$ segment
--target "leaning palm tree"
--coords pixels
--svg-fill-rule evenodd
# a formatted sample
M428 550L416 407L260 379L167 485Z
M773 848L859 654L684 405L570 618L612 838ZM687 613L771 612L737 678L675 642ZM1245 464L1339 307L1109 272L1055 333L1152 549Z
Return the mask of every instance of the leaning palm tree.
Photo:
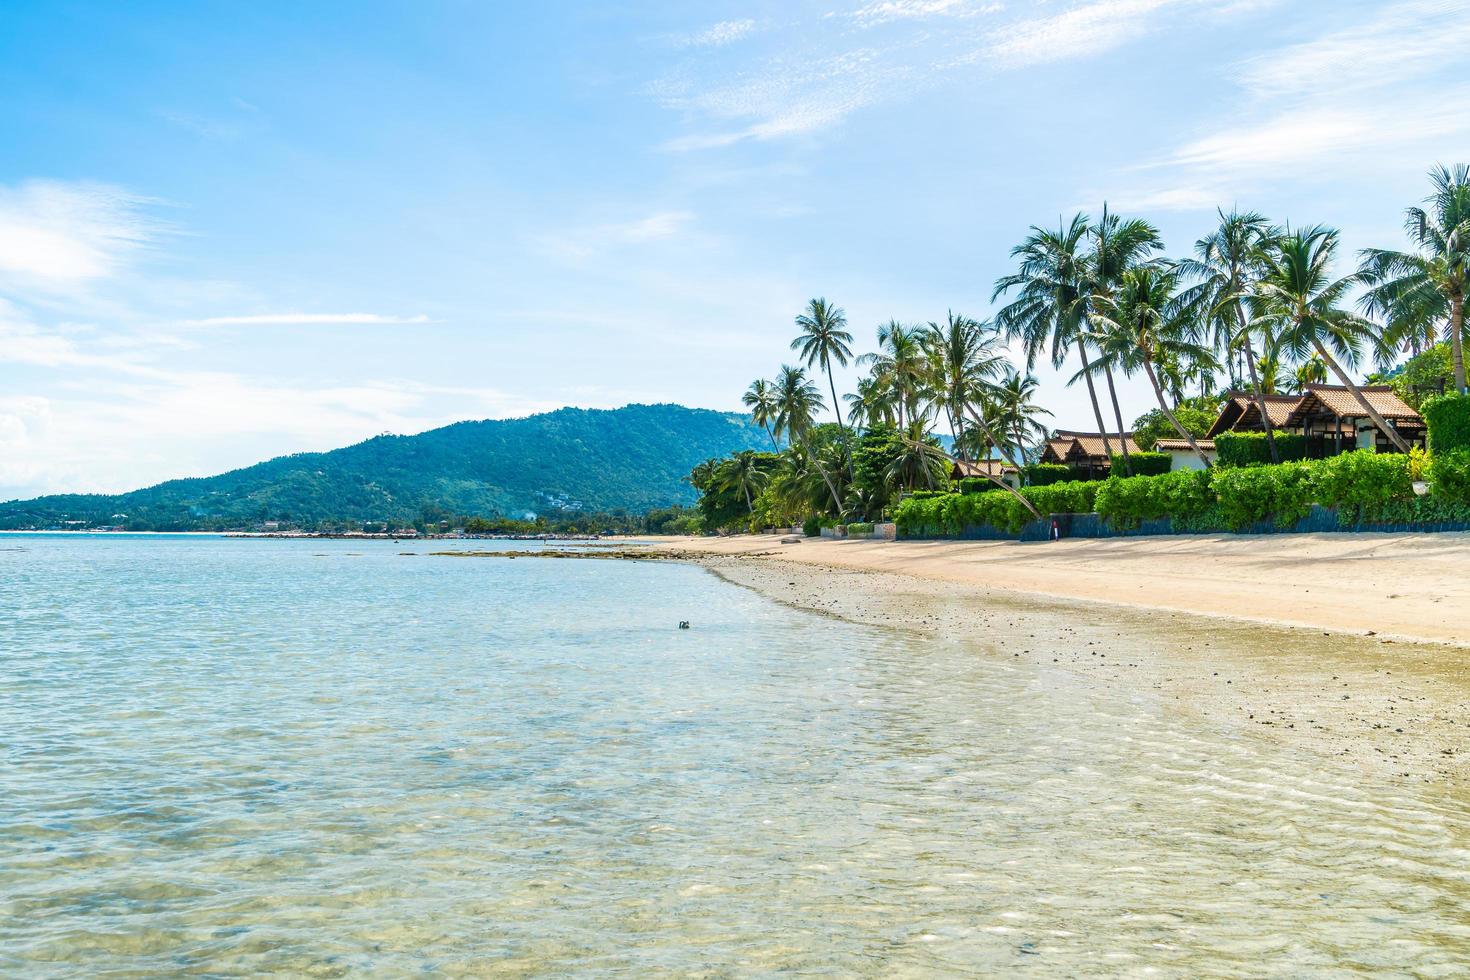
M898 434L899 451L886 468L883 475L885 483L889 489L913 489L921 485L931 490L946 480L950 463L949 458L934 442L923 420L918 420L911 423Z
M740 491L743 495L749 512L753 513L753 500L769 482L769 473L762 467L756 452L749 450L744 450L724 462L717 471L717 480L722 489L730 491Z
M1382 351L1383 341L1372 322L1338 307L1358 278L1331 279L1330 268L1338 250L1338 233L1329 227L1315 226L1284 233L1275 239L1263 258L1262 273L1249 300L1253 312L1274 335L1280 348L1302 361L1314 353L1349 391L1367 415L1401 453L1409 453L1408 443L1383 417L1348 375L1342 363L1355 367L1365 342Z
M1091 319L1099 332L1096 341L1101 352L1095 368L1103 371L1117 366L1126 376L1141 368L1150 382L1161 410L1182 438L1187 441L1208 469L1211 462L1193 435L1180 421L1165 396L1156 365L1163 359L1200 363L1213 360L1212 352L1197 342L1189 308L1176 294L1179 279L1176 272L1161 264L1149 263L1124 271L1114 293L1106 299Z
M1082 295L1090 319L1110 304L1115 290L1120 287L1127 272L1147 259L1163 245L1158 229L1143 219L1123 219L1111 213L1105 202L1100 220L1087 231L1092 248L1083 264ZM1126 471L1131 476L1132 470L1122 413L1111 368L1104 364L1102 371L1114 412Z
M1267 392L1260 375L1260 363L1255 352L1253 337L1262 328L1250 320L1245 299L1259 271L1261 255L1274 230L1267 219L1259 213L1216 210L1221 222L1215 230L1195 243L1196 258L1181 261L1177 266L1184 276L1196 281L1196 285L1184 294L1185 302L1196 307L1201 318L1208 325L1216 348L1228 351L1239 346L1249 373L1250 385L1273 464L1281 461L1264 398ZM1265 346L1270 350L1271 338L1264 336Z
M1413 252L1372 249L1362 251L1361 281L1370 287L1360 301L1365 313L1382 315L1394 328L1394 341L1411 332L1417 348L1419 337L1432 341L1442 323L1450 341L1454 379L1457 391L1463 395L1467 389L1464 344L1466 295L1470 290L1470 167L1461 164L1452 169L1441 165L1429 174L1435 191L1426 201L1428 208L1410 207L1406 213L1406 230L1413 246Z
M1034 402L1040 386L1039 381L1030 373L1023 375L1008 365L1005 374L993 388L998 403L997 408L998 426L1011 438L1021 460L1025 461L1028 456L1027 442L1031 437L1040 440L1045 438L1047 427L1040 420L1041 416L1052 416L1051 412Z
M841 403L836 393L833 365L846 366L852 356L851 346L853 337L846 329L845 311L823 298L811 299L805 311L794 319L801 332L791 343L790 348L798 351L808 367L819 365L827 373L832 396L832 407L843 439L844 449L850 454L850 447L842 418ZM848 467L852 465L849 458Z
M750 409L753 421L766 429L775 450L779 451L779 445L772 427L777 411L775 393L770 383L764 379L756 379L742 396L742 403Z
M1011 250L1011 256L1019 260L1017 271L996 281L991 301L1014 290L1017 297L997 314L996 324L1007 339L1021 341L1026 354L1026 370L1033 368L1039 355L1049 348L1052 365L1058 368L1075 348L1083 364L1082 374L1106 453L1112 450L1089 364L1083 289L1085 257L1082 250L1090 228L1088 216L1079 213L1053 232L1033 225L1024 241Z
M815 415L825 407L816 385L808 379L803 368L783 365L776 380L775 389L777 412L773 431L779 437L784 434L790 443L799 444L829 490L835 507L841 513L841 497L833 480L812 449L809 436L815 423Z

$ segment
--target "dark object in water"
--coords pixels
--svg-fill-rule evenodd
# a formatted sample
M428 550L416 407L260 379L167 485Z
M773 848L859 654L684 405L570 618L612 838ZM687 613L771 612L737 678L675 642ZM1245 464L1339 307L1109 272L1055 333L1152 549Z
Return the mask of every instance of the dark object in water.
M678 628L682 630L686 630L690 628L690 624L689 621L679 621Z

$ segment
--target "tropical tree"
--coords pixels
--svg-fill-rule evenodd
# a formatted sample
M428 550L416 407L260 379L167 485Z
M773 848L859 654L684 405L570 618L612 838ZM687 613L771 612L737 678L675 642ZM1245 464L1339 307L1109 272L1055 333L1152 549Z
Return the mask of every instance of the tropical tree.
M846 330L845 311L823 298L811 299L805 311L794 319L801 332L791 343L791 349L798 351L808 368L818 365L827 373L832 396L832 408L844 440L844 448L850 452L846 439L846 429L843 425L841 403L837 395L833 365L846 366L851 358L852 335Z
M1283 393L1291 383L1285 373L1279 357L1275 351L1264 353L1256 360L1255 365L1256 376L1261 393L1265 395L1271 395Z
M891 320L877 329L878 351L865 354L858 358L858 363L869 365L874 382L888 393L896 410L898 427L903 428L918 414L927 368L920 332L895 320Z
M1003 357L997 352L992 336L980 323L971 318L949 311L945 323L930 322L919 340L924 354L928 390L933 403L946 418L958 453L963 460L967 444L965 437L965 416L967 406L979 400L989 382L997 375L1004 365Z
M1406 210L1405 227L1414 250L1407 252L1377 249L1363 250L1360 280L1369 287L1359 302L1366 313L1383 316L1390 325L1389 343L1408 340L1414 354L1433 344L1442 324L1451 346L1454 383L1461 395L1467 391L1464 345L1466 295L1470 288L1470 167L1461 164L1452 169L1441 165L1429 174L1435 192L1426 199L1427 208L1413 207Z
M1261 275L1250 298L1253 313L1272 332L1279 347L1301 361L1315 353L1351 394L1377 426L1401 453L1409 453L1408 443L1382 416L1348 375L1343 365L1355 366L1366 343L1382 350L1383 342L1372 322L1338 306L1358 280L1356 276L1334 280L1329 273L1340 243L1337 231L1321 226L1312 226L1278 235L1264 254Z
M1041 383L1030 373L1023 375L1008 364L1003 376L992 390L997 401L996 414L998 427L1012 439L1018 455L1023 463L1028 457L1029 451L1027 443L1031 439L1044 440L1048 427L1040 421L1042 416L1050 417L1052 413L1038 405L1035 400Z
M1295 389L1294 393L1304 393L1309 385L1326 383L1327 377L1327 366L1320 356L1313 355L1297 367L1292 376Z
M748 511L754 512L754 499L764 488L769 480L769 472L763 467L760 455L751 450L745 450L722 462L718 469L716 477L722 488L739 493L744 497Z
M912 488L922 485L931 490L948 480L949 458L935 442L922 420L915 420L897 434L899 452L893 457L885 471L884 478L889 488Z
M1121 287L1125 274L1163 246L1162 239L1156 227L1142 219L1123 219L1111 213L1105 202L1100 220L1087 231L1092 248L1083 266L1082 294L1090 319L1111 305L1115 289ZM1114 412L1126 472L1131 476L1132 470L1124 424L1111 367L1104 363L1102 371Z
M825 406L816 385L808 379L803 368L783 365L776 380L775 395L777 409L774 430L777 437L785 435L789 442L801 445L809 462L815 467L830 493L834 505L841 513L841 497L831 476L812 450L810 436L817 415Z
M1094 370L1105 371L1117 366L1126 376L1141 368L1150 382L1161 410L1181 437L1186 440L1207 468L1212 464L1195 437L1181 422L1166 398L1155 366L1161 358L1206 362L1212 359L1212 352L1195 340L1194 321L1187 306L1176 294L1179 279L1177 273L1163 264L1152 263L1133 267L1124 272L1113 293L1104 299L1091 319L1098 332L1096 340L1100 351Z
M777 405L774 390L766 379L756 379L742 396L742 402L751 412L753 421L765 428L773 444L773 448L779 451L779 444L772 428L772 424L777 414Z
M1195 280L1197 284L1185 294L1185 302L1195 307L1208 326L1216 349L1228 351L1238 346L1242 350L1249 375L1251 393L1254 397L1272 461L1279 464L1280 458L1264 397L1268 390L1262 380L1252 336L1262 329L1249 318L1246 298L1258 275L1263 249L1274 231L1267 219L1259 213L1217 210L1220 222L1216 229L1195 243L1196 258L1181 261L1178 266L1185 277ZM1265 348L1272 349L1271 339L1265 336Z
M884 378L870 375L858 379L854 391L843 396L848 404L848 424L855 429L895 424L897 405L897 400L891 387Z
M1026 354L1026 370L1033 368L1038 357L1049 348L1052 365L1059 368L1074 348L1082 361L1081 377L1085 381L1096 421L1106 452L1113 452L1090 368L1086 337L1085 266L1084 243L1090 233L1089 218L1080 213L1054 231L1032 226L1026 238L1010 252L1013 259L1019 259L1017 271L997 280L991 297L993 301L1014 290L1017 297L997 314L996 325L1008 339L1021 341Z

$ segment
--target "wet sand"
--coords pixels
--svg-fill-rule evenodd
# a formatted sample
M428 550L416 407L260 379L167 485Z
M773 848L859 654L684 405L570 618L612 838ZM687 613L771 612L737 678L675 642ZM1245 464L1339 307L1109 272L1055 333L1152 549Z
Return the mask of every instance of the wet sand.
M856 622L929 633L976 645L989 655L1052 662L1078 677L1078 696L1125 691L1208 717L1216 724L1245 729L1393 778L1470 785L1470 662L1470 534L1438 535L1321 535L1284 538L1173 538L1029 545L981 542L888 542L813 540L785 546L769 535L659 542L659 557L671 557L670 547L725 578L782 602Z

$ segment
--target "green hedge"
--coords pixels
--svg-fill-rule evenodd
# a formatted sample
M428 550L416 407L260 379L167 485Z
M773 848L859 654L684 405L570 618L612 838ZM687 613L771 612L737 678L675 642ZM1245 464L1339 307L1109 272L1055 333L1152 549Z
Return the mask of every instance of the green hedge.
M1133 477L1159 475L1169 472L1172 464L1172 455L1162 452L1141 452L1131 452L1126 463L1130 463ZM1129 470L1122 455L1115 452L1111 457L1111 474L1126 476Z
M1431 458L1427 474L1433 497L1448 504L1470 505L1470 450L1461 449L1448 452L1435 453Z
M1215 497L1211 489L1211 473L1203 470L1183 470L1155 476L1115 477L1101 483L1096 493L1095 510L1117 529L1136 528L1141 521L1169 517L1177 520L1191 518L1215 505Z
M1271 464L1270 448L1265 433L1257 431L1220 433L1215 439L1218 465L1223 467ZM1275 430L1274 435L1278 454L1282 462L1296 461L1305 458L1306 441L1304 436Z
M1279 528L1289 526L1309 514L1312 495L1309 463L1295 462L1273 466L1259 466L1217 469L1212 475L1211 487L1219 501L1222 518L1228 528L1236 531L1271 518Z
M1045 486L1061 482L1067 482L1073 479L1071 468L1063 464L1032 464L1024 468L1024 474L1026 483L1031 486Z
M1446 454L1465 449L1470 449L1470 395L1445 395L1425 401L1421 411L1428 427L1428 447L1432 453Z
M1379 520L1384 508L1393 500L1411 498L1413 494L1408 457L1401 454L1381 454L1365 451L1354 451L1307 464L1311 477L1312 502L1339 509L1339 521L1346 526Z
M806 537L819 537L823 519L819 516L814 516L806 519L803 523L803 532Z
M958 492L966 494L982 493L997 489L996 485L991 480L981 477L965 478L958 481L956 485Z
M847 532L849 536L858 535L870 535L875 527L872 523L861 522L853 523L847 525Z
M978 494L952 494L930 497L911 496L904 499L894 511L894 520L900 532L906 536L958 536L965 528L989 525L1006 533L1017 534L1035 517L1011 494L1001 489ZM1094 482L1069 482L1040 487L1026 487L1019 492L1044 516L1053 513L1091 513L1099 484Z

